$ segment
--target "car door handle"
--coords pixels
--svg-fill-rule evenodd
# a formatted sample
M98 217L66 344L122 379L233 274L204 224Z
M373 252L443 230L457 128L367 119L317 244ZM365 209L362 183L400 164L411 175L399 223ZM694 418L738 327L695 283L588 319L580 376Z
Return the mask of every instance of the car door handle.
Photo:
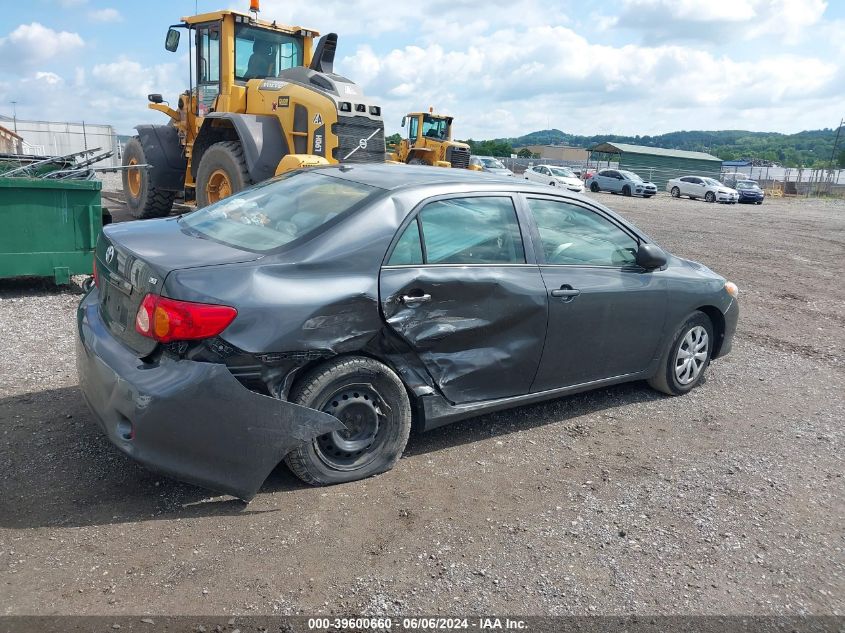
M560 289L556 289L551 291L551 296L555 297L562 298L565 303L572 300L579 295L581 291L577 289L573 289L570 285L563 285Z
M412 306L418 305L424 303L429 302L432 298L430 294L423 294L419 295L402 295L401 300L405 305Z

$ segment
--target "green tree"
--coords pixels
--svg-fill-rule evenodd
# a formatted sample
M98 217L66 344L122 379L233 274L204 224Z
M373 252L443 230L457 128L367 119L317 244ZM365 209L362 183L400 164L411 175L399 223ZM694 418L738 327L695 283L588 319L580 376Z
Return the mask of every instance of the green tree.
M528 148L524 148L519 151L517 155L521 158L532 158L533 156L532 152Z
M401 141L401 135L398 133L394 133L386 138L385 140L387 144L399 144Z

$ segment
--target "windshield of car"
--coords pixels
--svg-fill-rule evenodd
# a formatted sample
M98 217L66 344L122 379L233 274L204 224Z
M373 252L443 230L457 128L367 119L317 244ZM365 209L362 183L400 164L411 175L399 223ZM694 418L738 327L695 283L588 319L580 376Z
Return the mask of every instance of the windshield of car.
M736 189L754 189L758 188L758 184L753 181L736 181Z
M276 77L280 71L300 65L303 59L302 54L303 45L301 38L236 22L235 45L235 79L243 81L256 78Z
M642 181L642 178L633 172L620 170L620 174L627 179L633 181Z
M505 165L500 161L494 158L481 158L480 161L484 164L482 165L487 168L506 169Z
M706 178L702 178L705 184L713 186L723 187L726 185L724 185L720 182L714 179L704 177Z
M265 252L282 246L309 234L382 190L378 188L313 172L295 172L266 182L182 217L180 221L187 228L225 244L258 252Z
M569 169L565 167L549 167L553 175L560 177L571 178L576 177L574 173Z

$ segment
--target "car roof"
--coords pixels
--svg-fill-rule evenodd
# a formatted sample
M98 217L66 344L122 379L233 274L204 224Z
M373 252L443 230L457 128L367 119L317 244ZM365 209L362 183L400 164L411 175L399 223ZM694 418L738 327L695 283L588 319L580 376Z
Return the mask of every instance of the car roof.
M466 185L470 184L485 185L508 185L507 190L514 190L514 179L485 172L455 168L448 168L390 163L361 163L315 168L314 172L348 180L391 191L434 185ZM518 182L521 187L525 181Z

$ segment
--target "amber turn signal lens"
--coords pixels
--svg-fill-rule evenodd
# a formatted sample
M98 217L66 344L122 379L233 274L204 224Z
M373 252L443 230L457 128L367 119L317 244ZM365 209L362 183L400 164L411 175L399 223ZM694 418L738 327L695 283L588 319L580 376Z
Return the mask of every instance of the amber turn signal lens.
M727 281L725 284L725 289L732 297L737 298L739 293L737 285L733 282Z

